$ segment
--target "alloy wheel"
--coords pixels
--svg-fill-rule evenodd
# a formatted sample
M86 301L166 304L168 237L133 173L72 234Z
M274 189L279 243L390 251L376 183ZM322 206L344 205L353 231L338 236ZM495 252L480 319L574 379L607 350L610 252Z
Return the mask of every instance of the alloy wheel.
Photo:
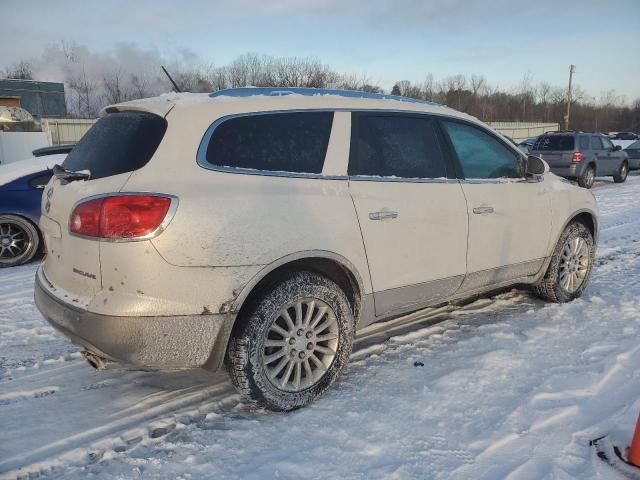
M16 224L11 222L7 222L3 223L0 223L0 261L7 261L15 259L25 254L29 248L31 244L28 233L23 228Z
M565 245L562 251L559 268L559 283L564 290L570 293L577 291L583 283L588 272L590 259L589 248L585 240L580 237L576 237L569 240Z
M328 304L316 298L304 298L297 300L281 310L268 329L263 346L262 364L269 380L275 387L283 391L296 392L309 388L321 379L334 361L338 347L339 325L335 314Z

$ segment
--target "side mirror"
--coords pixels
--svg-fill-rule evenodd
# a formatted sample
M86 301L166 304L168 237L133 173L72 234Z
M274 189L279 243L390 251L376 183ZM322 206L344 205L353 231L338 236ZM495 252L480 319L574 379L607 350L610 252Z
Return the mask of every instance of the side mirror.
M620 151L622 149L621 145L615 145L614 147L614 151Z
M527 165L526 172L527 176L540 177L546 175L550 170L550 168L546 161L539 157L531 155L529 155L527 159Z

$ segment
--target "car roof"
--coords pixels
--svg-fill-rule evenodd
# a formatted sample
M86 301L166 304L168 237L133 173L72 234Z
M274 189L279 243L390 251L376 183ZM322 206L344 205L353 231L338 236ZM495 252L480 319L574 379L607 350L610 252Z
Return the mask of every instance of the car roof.
M0 186L4 185L26 176L46 171L52 169L55 164L61 164L67 156L66 154L55 154L51 155L31 158L3 165L0 165Z
M399 96L346 90L278 87L244 87L221 90L213 93L173 93L151 98L110 105L101 111L101 116L116 111L145 111L165 116L174 108L189 109L196 111L208 111L219 116L231 114L268 111L295 110L319 110L323 109L340 110L384 110L443 114L482 123L474 117L439 104L428 101Z

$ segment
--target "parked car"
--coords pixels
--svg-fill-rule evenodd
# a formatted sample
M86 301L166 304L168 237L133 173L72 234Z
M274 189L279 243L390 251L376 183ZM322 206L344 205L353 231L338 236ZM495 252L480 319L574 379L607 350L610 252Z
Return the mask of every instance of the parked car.
M526 139L519 143L519 147L523 152L528 154L538 138L540 137L536 136L535 137L531 137Z
M42 192L52 175L52 168L57 163L62 163L71 147L65 149L46 147L49 149L41 149L34 151L34 156L38 157L0 166L0 267L9 267L23 264L29 262L37 253L43 249L42 236L38 227Z
M580 187L591 188L596 176L613 176L615 183L624 182L628 174L629 165L626 153L622 152L620 146L615 146L607 136L600 134L566 131L547 133L538 138L530 153L539 156L548 163L553 173L568 179L576 179Z
M624 151L628 154L629 167L631 170L640 169L640 139L627 147Z
M635 134L631 132L620 132L616 133L613 139L618 140L638 140L638 135Z
M243 88L198 95L174 95L110 106L74 149L45 189L41 222L49 252L36 275L35 302L48 321L86 351L84 355L95 367L122 365L157 369L206 368L214 371L226 364L234 385L248 401L274 410L290 410L308 404L329 388L348 363L355 331L380 320L517 284L529 284L545 300L564 303L582 295L590 277L598 233L597 205L592 194L550 174L544 160L526 156L500 135L475 118L440 105L398 97L337 90Z

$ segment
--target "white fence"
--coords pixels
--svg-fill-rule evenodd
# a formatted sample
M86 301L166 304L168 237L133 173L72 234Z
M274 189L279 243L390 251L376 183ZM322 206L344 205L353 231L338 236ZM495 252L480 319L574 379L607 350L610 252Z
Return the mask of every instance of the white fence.
M502 134L507 136L518 142L528 138L541 135L546 132L551 131L556 131L560 130L560 125L557 123L540 123L518 122L488 122L488 125Z
M42 121L42 130L49 133L51 138L52 144L55 145L78 142L82 137L86 133L96 120L92 119L79 119L57 118L44 118Z
M97 120L89 119L51 119L42 119L42 129L50 134L53 145L78 142L80 139L93 124ZM558 131L561 126L557 123L538 123L516 122L489 122L488 124L494 129L518 142L530 137L537 136L549 131Z

